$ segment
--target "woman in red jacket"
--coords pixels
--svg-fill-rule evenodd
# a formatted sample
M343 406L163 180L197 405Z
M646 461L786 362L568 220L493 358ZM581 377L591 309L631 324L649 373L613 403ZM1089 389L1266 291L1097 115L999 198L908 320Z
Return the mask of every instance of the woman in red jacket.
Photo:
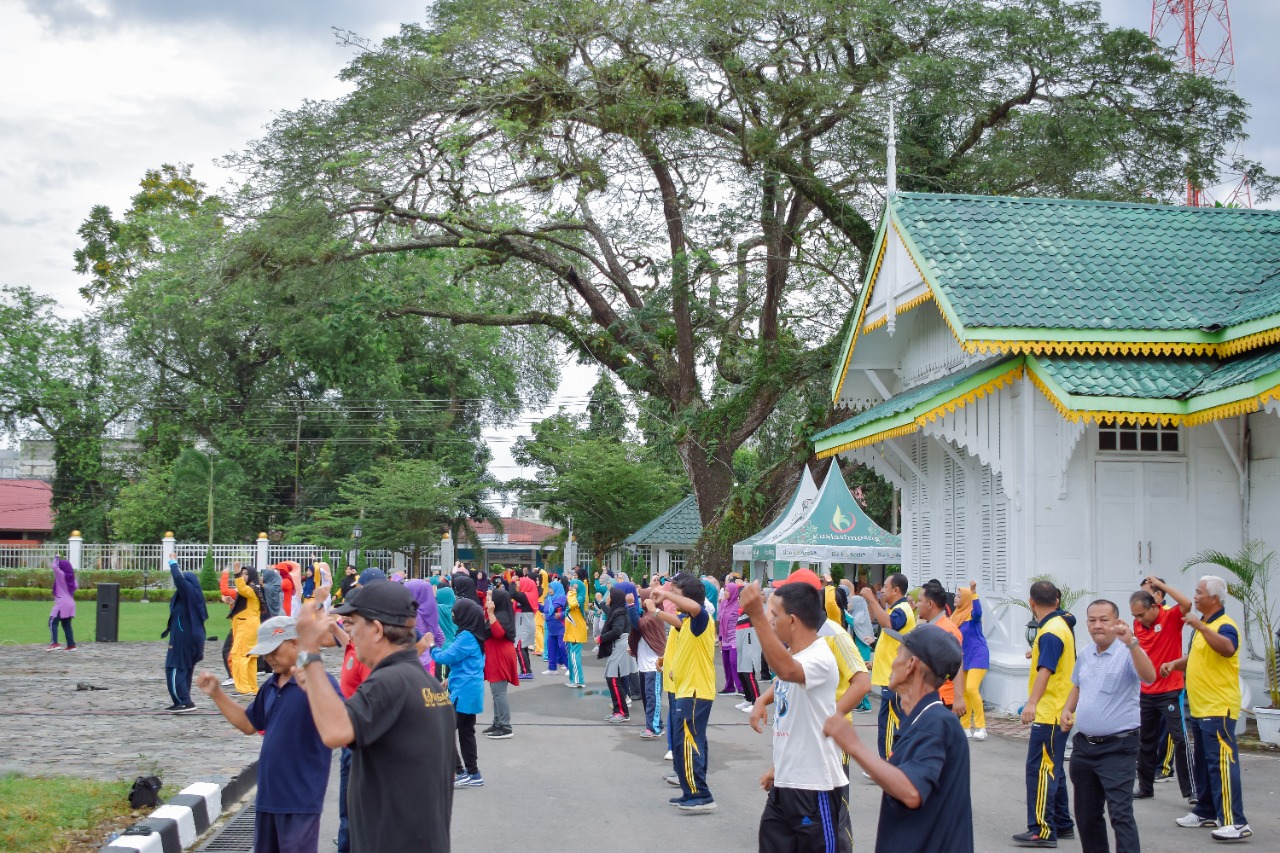
M519 680L514 641L516 636L515 615L510 594L504 587L495 584L490 590L485 605L489 631L489 635L484 644L484 677L490 688L494 710L493 724L481 732L491 739L507 739L513 736L507 692L509 684L519 685Z

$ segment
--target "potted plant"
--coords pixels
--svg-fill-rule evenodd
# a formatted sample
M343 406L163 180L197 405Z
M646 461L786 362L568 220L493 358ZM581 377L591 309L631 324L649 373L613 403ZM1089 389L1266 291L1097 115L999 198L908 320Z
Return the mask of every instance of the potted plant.
M1255 716L1261 741L1280 745L1280 673L1277 669L1277 632L1280 627L1280 590L1273 596L1270 589L1275 567L1275 553L1266 549L1264 542L1253 540L1246 543L1236 555L1232 556L1213 550L1202 551L1191 558L1182 568L1183 573L1198 565L1211 565L1225 570L1235 581L1228 579L1228 593L1243 603L1246 646L1252 656L1264 662L1266 691L1270 702L1269 706L1249 709ZM1261 657L1253 650L1248 631L1251 626L1264 638L1265 647Z

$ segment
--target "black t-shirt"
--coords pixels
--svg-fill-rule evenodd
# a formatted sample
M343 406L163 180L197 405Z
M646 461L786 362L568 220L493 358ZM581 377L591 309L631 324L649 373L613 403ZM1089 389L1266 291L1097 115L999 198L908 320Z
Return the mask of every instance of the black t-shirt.
M386 656L347 701L346 708L355 733L348 803L352 849L361 853L400 853L404 851L431 853L450 850L450 823L453 797L455 713L447 693L435 678L427 674L412 648Z
M904 772L916 787L922 801L920 808L911 809L887 794L882 795L876 846L877 853L900 853L913 850L928 850L934 853L974 853L970 780L969 747L959 721L934 692L922 697L895 735L890 763Z

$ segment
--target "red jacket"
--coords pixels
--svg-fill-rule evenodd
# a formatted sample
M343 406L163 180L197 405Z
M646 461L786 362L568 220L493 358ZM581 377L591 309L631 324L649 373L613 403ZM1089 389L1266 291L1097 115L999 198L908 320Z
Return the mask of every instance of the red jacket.
M484 671L484 679L488 682L506 681L516 685L520 684L513 638L509 638L499 622L495 619L489 622L490 636L485 640L483 649L485 658Z

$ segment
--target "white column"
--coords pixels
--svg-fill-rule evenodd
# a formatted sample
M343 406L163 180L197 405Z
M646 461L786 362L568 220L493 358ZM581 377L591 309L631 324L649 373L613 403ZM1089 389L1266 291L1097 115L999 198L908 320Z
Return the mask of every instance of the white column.
M72 565L73 569L77 572L81 571L83 559L83 539L79 530L73 530L68 540L68 560Z
M172 531L166 531L161 543L162 547L160 565L162 570L167 570L168 564L169 556L176 553L176 539Z
M451 574L455 557L455 551L453 542L447 530L442 537L440 547L440 561L441 573L446 576Z
M269 551L269 540L266 532L260 532L256 544L255 566L260 575L267 568Z

